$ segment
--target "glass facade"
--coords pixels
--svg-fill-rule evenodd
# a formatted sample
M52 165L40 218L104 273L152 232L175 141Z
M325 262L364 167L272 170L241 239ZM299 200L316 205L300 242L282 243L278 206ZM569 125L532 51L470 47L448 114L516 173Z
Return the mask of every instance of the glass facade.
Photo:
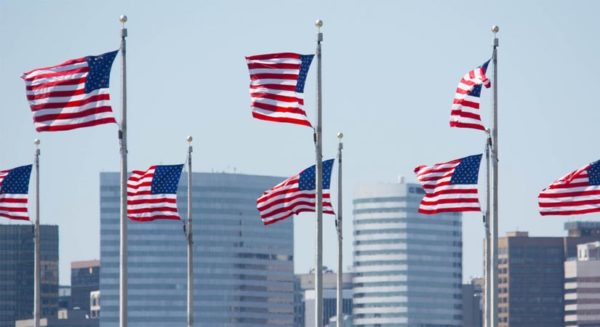
M461 215L457 213L449 213L430 216L422 215L417 212L419 204L423 196L423 190L418 184L396 183L377 183L360 186L355 192L353 217L354 235L353 326L377 327L411 327L415 326L439 327L462 326L462 230Z
M15 327L15 320L31 319L33 315L33 305L34 253L33 230L32 225L0 225L0 327ZM58 226L40 225L40 246L41 256L40 260L41 276L40 290L41 294L41 317L55 317L58 307L58 250L59 246Z
M89 313L90 311L90 296L91 292L99 290L99 280L100 262L96 260L91 261L84 261L72 262L71 267L71 299L70 308L78 308L83 311Z
M263 226L256 209L256 200L261 193L283 180L284 178L220 173L193 173L194 296L195 326L242 326L247 327L270 326L292 326L294 318L293 225L292 218L269 226ZM156 327L184 325L186 321L186 295L187 281L186 244L182 221L158 221L141 223L128 221L129 268L128 273L129 327ZM101 302L100 327L118 327L119 227L119 173L101 173L101 263L100 278ZM180 185L178 200L180 216L186 217L187 174L183 173Z

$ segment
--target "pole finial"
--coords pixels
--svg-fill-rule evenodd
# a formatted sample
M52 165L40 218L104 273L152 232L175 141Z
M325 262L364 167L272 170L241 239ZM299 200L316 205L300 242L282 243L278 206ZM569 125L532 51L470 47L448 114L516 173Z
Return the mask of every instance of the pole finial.
M128 19L126 15L122 14L124 15L122 15L119 17L119 21L120 21L123 27L124 27L126 22L127 22Z
M499 32L499 27L497 25L493 25L491 29L491 31L495 34Z
M338 132L337 135L338 140L341 141L344 135L342 132Z
M318 29L320 32L320 30L323 25L323 20L319 19L317 21L316 19L315 25Z
M40 147L39 146L41 142L40 139L36 139L38 138L34 139L34 142L33 142L36 147Z
M193 137L192 136L188 136L186 139L186 140L190 145L192 143L193 139Z

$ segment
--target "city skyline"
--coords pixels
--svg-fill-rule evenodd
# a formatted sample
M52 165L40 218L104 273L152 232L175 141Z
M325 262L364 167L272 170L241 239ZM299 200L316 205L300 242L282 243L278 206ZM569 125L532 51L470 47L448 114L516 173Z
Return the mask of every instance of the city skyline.
M511 1L473 5L466 1L447 3L432 1L414 3L341 1L296 3L267 2L263 9L242 1L214 2L143 3L139 1L105 1L102 6L70 1L28 3L12 0L0 2L0 37L7 49L0 57L0 86L3 96L4 117L0 123L0 169L13 167L33 161L33 138L41 138L42 223L61 226L60 284L67 282L70 261L100 258L98 232L99 221L99 172L118 170L119 157L116 125L107 125L72 132L35 134L20 75L26 71L86 55L101 54L119 47L119 15L128 14L129 113L130 167L139 168L158 163L181 163L185 160L186 135L195 136L195 171L236 171L250 174L288 176L315 162L311 129L259 121L251 118L248 71L243 56L278 51L315 52L315 19L324 19L324 158L334 157L337 131L345 132L345 217L348 222L351 211L350 194L361 181L391 181L399 173L414 181L411 171L415 166L483 152L484 137L474 131L451 130L448 125L452 97L460 77L491 55L491 25L499 25L500 234L510 230L528 230L533 235L559 235L565 221L597 219L597 214L563 218L541 218L537 211L537 193L559 176L600 158L579 141L594 139L600 96L594 91L600 83L600 63L593 59L600 49L594 42L598 4L588 0L569 5L558 1L522 3ZM464 214L464 278L481 275L483 230L480 214ZM305 272L314 266L314 218L310 213L293 218L296 231L296 272ZM325 265L334 267L336 254L334 221L325 216ZM120 62L116 59L110 85L114 113L120 114ZM307 79L305 105L309 118L314 121L315 71L313 66ZM490 117L490 91L482 91L482 115L487 123ZM344 256L351 259L352 229L345 227ZM266 154L264 139L274 151ZM94 10L94 16L80 14ZM5 219L2 224L17 224Z

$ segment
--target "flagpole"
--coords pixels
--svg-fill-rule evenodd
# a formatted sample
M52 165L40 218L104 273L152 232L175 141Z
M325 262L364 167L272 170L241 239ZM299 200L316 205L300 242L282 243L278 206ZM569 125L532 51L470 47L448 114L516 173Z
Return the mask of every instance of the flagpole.
M128 267L127 224L127 180L128 176L127 171L127 134L126 130L127 104L126 73L126 44L127 30L124 26L127 21L127 15L120 15L120 21L122 25L121 32L121 44L122 68L122 116L119 134L121 158L121 166L120 177L121 191L120 198L121 202L120 215L120 263L119 286L119 293L120 297L119 306L119 327L127 327L128 309L127 311L128 301L128 296L127 277Z
M342 212L343 203L342 202L342 156L343 142L342 144L343 133L339 132L337 136L339 142L338 145L338 204L337 221L338 243L338 261L337 284L337 308L336 312L337 316L337 327L341 327L343 318L343 245Z
M498 79L497 56L497 48L499 44L497 34L499 31L499 27L494 25L491 30L494 34L493 49L493 54L492 59L494 68L493 73L493 111L492 146L492 163L493 185L493 199L491 232L492 234L491 246L492 252L492 263L491 305L491 326L496 327L498 323L498 219L499 221L498 212L498 154Z
M40 216L40 198L39 175L39 163L40 151L39 147L40 143L40 139L35 139L34 142L36 148L35 153L35 162L36 180L35 185L36 199L34 231L34 314L33 312L34 320L34 327L40 327L41 302L40 281L41 274L40 263L40 222L39 224Z
M323 25L323 20L318 20L314 23L318 30L316 55L317 59L317 123L315 131L316 165L316 243L317 247L316 256L315 283L315 327L323 327L323 302L322 293L323 289L322 284L322 253L323 249L322 216L322 165L322 102L321 55L321 43L323 39L323 35L320 30Z
M491 248L490 225L491 190L490 177L491 177L490 164L490 157L491 137L489 129L486 129L487 134L485 150L486 160L486 207L484 224L485 232L485 245L484 266L485 264L484 273L484 314L483 318L484 322L484 327L490 327L490 310L491 288L490 274L491 264Z
M193 149L192 144L193 139L191 135L187 137L188 147L188 186L187 195L188 199L187 206L187 229L186 227L187 235L187 327L193 327L193 252L193 242L192 219L192 153Z

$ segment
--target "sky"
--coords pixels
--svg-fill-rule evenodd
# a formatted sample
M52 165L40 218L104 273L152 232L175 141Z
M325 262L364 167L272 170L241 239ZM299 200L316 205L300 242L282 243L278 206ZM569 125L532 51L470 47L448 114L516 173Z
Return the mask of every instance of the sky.
M249 79L244 57L253 54L287 51L314 53L316 36L315 19L323 19L323 118L324 158L335 157L338 131L344 132L344 266L351 266L352 250L351 200L354 189L364 182L394 182L401 176L416 182L412 169L419 164L431 164L483 152L485 137L479 131L448 127L452 96L461 76L491 57L492 25L499 25L499 117L500 235L513 230L528 231L535 236L564 235L563 223L574 220L598 220L597 214L574 217L541 217L537 210L537 193L555 179L600 158L600 151L594 150L600 118L600 92L593 92L600 86L597 12L600 8L597 1L449 1L263 0L259 2L216 0L193 1L73 0L32 1L0 0L0 100L0 167L4 169L33 162L35 137L41 139L41 223L60 225L60 283L70 284L70 261L99 259L99 172L119 170L117 126L113 124L61 133L35 133L20 74L34 68L58 64L68 59L112 51L120 46L120 14L129 16L127 46L129 167L139 169L158 163L181 163L186 159L186 136L194 136L194 171L289 176L314 163L314 150L310 128L252 120L248 90ZM463 215L463 279L482 274L482 250L483 228L480 214ZM315 265L314 215L303 214L295 218L295 271L306 272ZM333 218L325 217L324 265L335 267L337 251ZM311 120L315 121L315 70L313 65L305 89L305 107ZM111 89L113 109L120 118L120 58L112 68ZM491 115L491 91L482 91L482 115L489 127Z

